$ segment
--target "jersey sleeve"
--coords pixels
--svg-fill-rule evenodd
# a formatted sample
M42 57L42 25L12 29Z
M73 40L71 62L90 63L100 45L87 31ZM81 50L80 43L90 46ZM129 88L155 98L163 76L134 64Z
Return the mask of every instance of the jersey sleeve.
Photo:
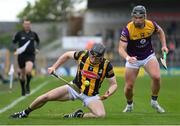
M152 21L153 24L155 29L154 32L157 32L158 30L159 25L154 21Z
M129 42L127 41L129 37L129 33L127 27L126 27L122 29L121 34L120 40L123 42L127 42L125 43Z
M35 40L37 44L37 48L39 48L40 39L39 38L38 34L35 32L34 31L35 36Z
M106 74L106 78L110 78L114 76L115 75L114 72L112 64L109 62L107 67Z
M74 54L74 59L77 60L81 57L80 56L86 51L76 51Z
M19 41L20 35L18 31L14 36L12 41L13 43L14 44L15 44Z

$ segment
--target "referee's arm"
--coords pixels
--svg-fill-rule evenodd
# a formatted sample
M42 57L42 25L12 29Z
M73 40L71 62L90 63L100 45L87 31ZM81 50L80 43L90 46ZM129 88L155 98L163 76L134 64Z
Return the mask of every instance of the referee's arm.
M39 36L38 37L37 33L35 33L35 38L36 44L36 48L39 49L39 45L40 41Z
M14 36L12 42L12 51L15 51L17 47L17 45L16 45L19 40L19 32L17 32Z

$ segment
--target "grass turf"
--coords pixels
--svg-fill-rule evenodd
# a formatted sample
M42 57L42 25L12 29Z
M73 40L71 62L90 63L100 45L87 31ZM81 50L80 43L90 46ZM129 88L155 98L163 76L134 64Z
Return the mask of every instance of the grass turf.
M179 108L180 103L179 99L180 95L179 88L180 90L180 84L179 86L180 79L178 76L174 77L162 77L162 84L158 100L159 102L166 111L166 113L161 114L157 113L154 109L152 109L150 105L151 91L151 86L150 84L151 80L147 77L138 78L135 85L134 94L134 111L130 113L123 113L122 111L126 105L126 101L123 93L124 79L120 77L117 77L118 85L118 89L116 93L112 96L103 102L105 106L106 112L106 117L99 119L63 119L63 114L72 112L78 108L82 108L86 113L89 110L81 105L83 104L79 101L58 102L52 101L54 102L49 102L44 106L38 110L31 113L29 117L25 119L8 119L9 115L15 112L22 110L28 106L36 97L56 87L60 86L62 82L58 80L51 77L40 77L34 78L31 85L32 89L37 87L40 84L48 80L50 82L40 90L33 94L29 96L25 99L12 108L3 113L0 113L0 125L37 125L41 124L52 125L67 125L71 124L82 125L124 125L128 124L131 125L135 124L140 125L155 125L153 124L160 125L167 125L180 124L180 106ZM19 84L15 84L13 89L9 90L6 86L0 84L0 110L6 106L19 97L20 97L20 93ZM102 94L108 86L107 80L103 82L100 93ZM71 77L67 77L66 80L71 80Z

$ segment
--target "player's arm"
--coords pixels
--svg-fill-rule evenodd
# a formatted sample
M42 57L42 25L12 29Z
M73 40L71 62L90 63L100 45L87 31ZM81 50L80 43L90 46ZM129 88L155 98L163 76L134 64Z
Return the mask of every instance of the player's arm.
M16 45L19 40L20 34L19 36L19 32L17 32L14 36L12 42L12 51L15 51L17 49L17 45Z
M58 58L58 59L52 66L48 68L48 73L50 74L63 64L69 59L74 59L74 55L75 51L69 51L67 52L66 52Z
M35 40L36 44L35 42L35 49L36 53L39 53L39 49L40 49L39 45L40 41L38 34L35 32L34 31Z
M117 83L113 68L112 64L110 62L107 67L106 76L107 79L109 83L109 87L106 92L105 92L103 96L101 96L101 100L102 100L106 99L114 93L115 93L115 92L117 89Z
M127 54L126 49L127 51L127 43L128 45L127 40L128 42L127 38L128 37L126 37L122 35L121 35L119 43L119 51L118 49L120 56L121 56L125 59L127 60L125 61L129 61L127 62L133 63L137 60L136 57L131 57Z
M39 49L39 45L40 41L39 37L37 33L33 33L35 34L36 48Z
M119 53L121 56L121 58L122 56L125 60L127 56L128 58L129 56L126 51L127 47L127 38L121 35L119 43Z
M19 40L20 36L20 32L17 32L14 36L12 41L15 45Z
M103 93L105 94L101 96L101 100L105 100L106 99L113 94L114 94L117 89L118 86L117 85L116 77L114 76L112 77L107 79L109 83L109 87L105 93Z
M162 46L161 50L166 52L167 53L168 53L168 49L166 43L166 39L165 34L163 30L160 26L156 24L157 28L157 33L162 45Z
M117 85L116 77L114 76L112 77L107 79L109 83L109 87L108 90L104 93L105 94L101 96L100 99L103 100L107 99L107 98L113 94L114 94L117 89L118 86Z
M109 87L105 94L108 94L110 97L117 89L117 84L116 77L114 76L112 77L107 79L109 83Z

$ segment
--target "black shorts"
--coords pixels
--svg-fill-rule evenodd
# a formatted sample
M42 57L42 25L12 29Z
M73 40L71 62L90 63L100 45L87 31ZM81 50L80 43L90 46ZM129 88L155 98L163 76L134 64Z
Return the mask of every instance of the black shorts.
M24 55L18 55L18 62L19 68L22 68L20 69L25 68L25 64L27 61L31 61L34 65L35 58L35 55L26 55L22 54Z

